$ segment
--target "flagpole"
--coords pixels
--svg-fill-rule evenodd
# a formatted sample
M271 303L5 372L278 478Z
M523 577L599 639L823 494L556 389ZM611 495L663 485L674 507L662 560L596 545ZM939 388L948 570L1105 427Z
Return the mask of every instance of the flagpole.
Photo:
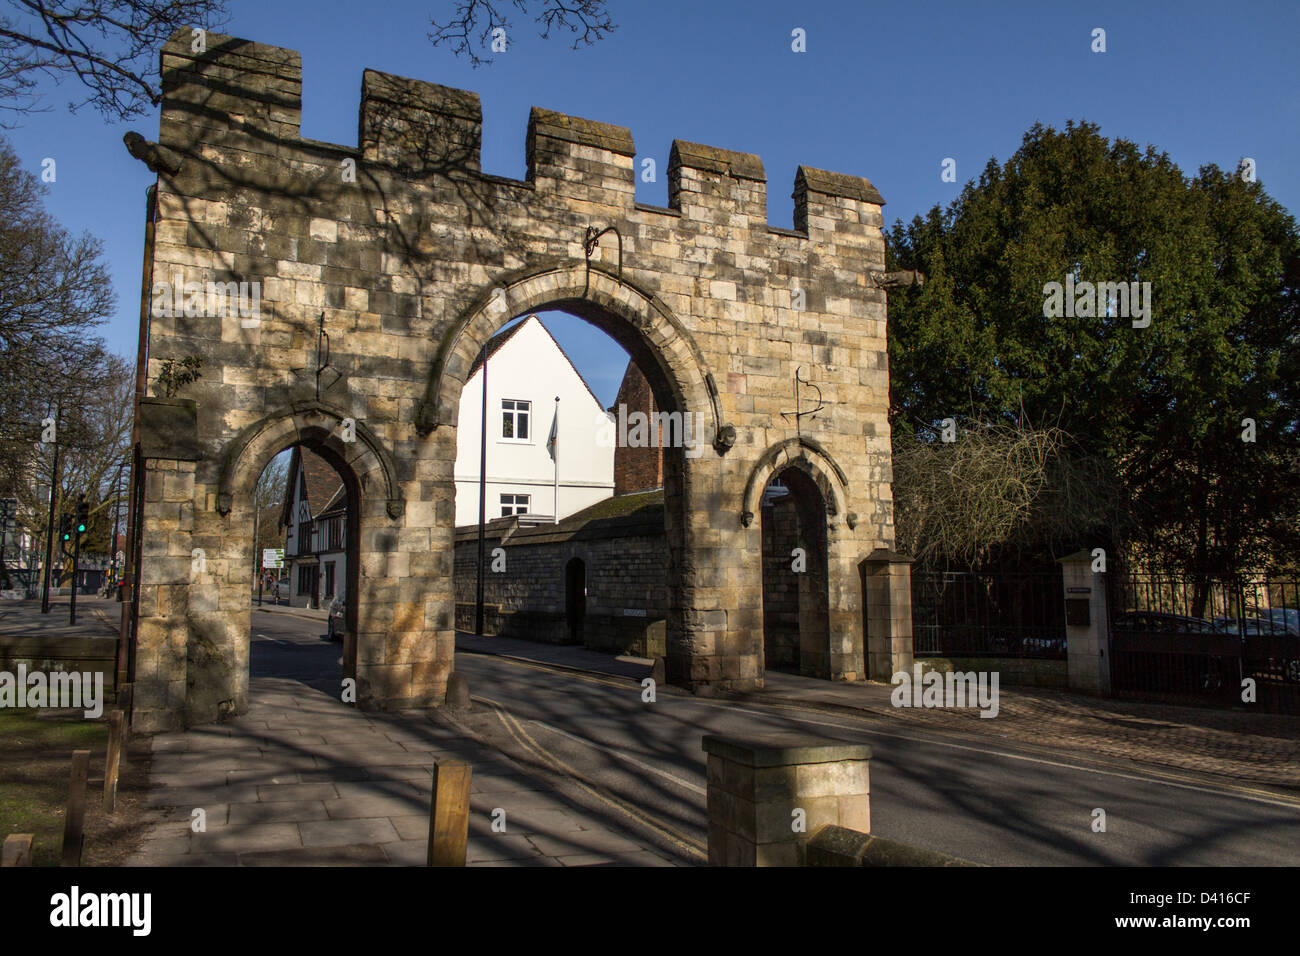
M487 374L488 340L484 340L480 357L482 384L479 491L476 594L475 634L483 637L484 627L484 570L485 548L486 497L487 391Z
M552 446L552 453L554 469L554 481L553 490L554 494L553 515L553 523L558 525L558 413L560 398L557 394L555 401L554 436Z

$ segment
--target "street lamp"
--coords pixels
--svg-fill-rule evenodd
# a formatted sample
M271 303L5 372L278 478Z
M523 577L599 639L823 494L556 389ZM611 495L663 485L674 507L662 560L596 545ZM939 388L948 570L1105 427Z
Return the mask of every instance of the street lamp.
M58 430L61 417L61 401L56 406L53 424L55 428L51 474L49 505L43 566L42 606L41 613L45 614L50 612L50 583L51 567L54 555L54 531L55 511L60 480L59 471L59 441Z
M1 498L0 503L0 586L6 587L10 584L9 575L5 561L5 552L7 541L9 520L17 515L17 500L10 498Z

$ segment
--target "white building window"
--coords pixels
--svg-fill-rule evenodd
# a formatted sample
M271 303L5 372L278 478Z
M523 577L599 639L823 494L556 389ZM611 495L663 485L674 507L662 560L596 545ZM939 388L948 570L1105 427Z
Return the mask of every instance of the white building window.
M503 422L501 438L510 440L525 441L530 440L530 428L531 402L519 400L506 400L502 399L502 418Z
M501 512L501 517L529 513L530 495L524 494L504 494L500 494Z

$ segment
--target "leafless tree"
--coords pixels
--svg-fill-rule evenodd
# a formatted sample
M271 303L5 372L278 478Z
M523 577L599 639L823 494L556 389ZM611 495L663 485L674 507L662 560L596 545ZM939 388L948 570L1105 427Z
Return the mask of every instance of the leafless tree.
M145 112L160 101L159 48L180 28L214 28L226 20L224 0L5 0L0 18L0 109L16 115L38 108L41 79L75 78L83 88L84 98L68 103L72 110L91 104L106 118L121 119Z
M33 175L22 169L16 155L6 142L0 139L0 439L32 439L46 405L50 386L71 369L96 367L101 344L92 332L110 314L114 301L109 277L101 261L100 242L88 236L72 237L48 215L43 206L43 188Z
M117 356L99 350L88 352L70 352L61 374L50 381L39 393L45 404L42 421L51 425L49 440L39 421L34 435L9 437L0 442L0 491L17 500L16 528L43 543L50 506L50 487L54 484L54 515L72 511L79 496L85 495L91 517L88 533L82 540L83 554L112 554L113 511L123 503L126 481L119 481L119 467L127 458L130 446L134 384L134 367Z
M507 16L511 4L524 15L530 14L530 6L539 13L534 22L541 24L540 35L548 40L552 30L567 31L573 38L573 50L592 45L616 28L609 17L606 0L510 0L509 4L504 0L457 0L455 17L443 24L434 19L429 37L435 47L446 43L456 56L466 56L475 68L486 61L479 53L489 51L499 29L508 37L512 28Z
M1099 464L1072 454L1070 436L1057 427L1033 427L1023 422L996 425L976 422L964 425L953 442L900 436L893 451L893 492L895 503L896 548L915 557L919 567L978 566L995 556L1006 562L1020 551L1038 556L1090 534L1114 532L1122 518L1118 495Z
M282 453L271 460L260 476L254 490L254 503L258 520L258 531L255 546L255 557L260 567L261 552L265 549L278 548L284 546L284 534L279 525L280 512L284 499L288 467L288 453Z

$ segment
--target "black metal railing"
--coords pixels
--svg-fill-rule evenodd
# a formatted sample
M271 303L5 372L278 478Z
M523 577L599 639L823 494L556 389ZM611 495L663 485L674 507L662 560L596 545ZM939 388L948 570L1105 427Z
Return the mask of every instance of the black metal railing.
M1112 576L1107 580L1113 689L1118 693L1157 698L1180 698L1221 706L1239 706L1271 713L1300 714L1300 581L1264 578L1241 580L1129 574Z
M1059 570L1043 572L913 572L911 579L914 650L915 656L975 657L1012 657L1065 659L1067 649L1061 575Z

